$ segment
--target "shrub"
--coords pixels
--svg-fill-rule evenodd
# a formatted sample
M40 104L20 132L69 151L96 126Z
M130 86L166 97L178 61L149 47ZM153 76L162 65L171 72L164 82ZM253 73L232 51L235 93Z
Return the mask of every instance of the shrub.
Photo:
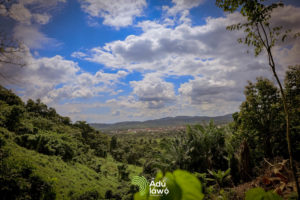
M120 180L123 180L128 181L129 179L129 172L127 170L127 165L123 164L121 165L119 165L118 168L118 176Z
M39 176L34 174L34 169L29 163L22 161L17 161L6 159L2 161L0 172L1 176L0 181L1 188L0 189L0 193L1 199L5 200L16 199L34 199L55 200L56 196L51 184L45 181Z
M26 148L30 149L35 150L40 153L42 153L48 155L54 155L61 156L64 161L68 161L72 159L75 155L76 149L76 145L69 142L67 142L63 140L57 135L53 135L37 134L38 135L24 134L26 135L19 136L15 138L16 143Z
M248 190L246 193L246 195L245 200L282 200L282 198L280 196L275 193L270 191L266 192L265 193L264 189L260 188L255 188Z
M101 199L101 197L99 193L97 192L99 191L93 190L89 191L88 191L84 193L78 197L74 198L71 199L75 200L96 200Z

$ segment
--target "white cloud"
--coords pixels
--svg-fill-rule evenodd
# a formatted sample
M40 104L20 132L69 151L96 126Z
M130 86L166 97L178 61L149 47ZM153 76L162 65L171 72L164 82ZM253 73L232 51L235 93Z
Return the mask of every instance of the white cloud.
M51 17L49 14L45 13L41 14L37 13L38 14L33 14L33 18L37 23L42 24L47 24L49 21Z
M166 20L172 21L176 20L177 19L177 15L179 15L179 19L177 20L181 23L191 24L191 19L189 18L190 12L189 14L189 10L195 7L197 7L203 3L204 3L205 0L172 0L173 6L163 6L163 10L165 10L167 15L167 17L172 17L174 19L172 20L170 18L166 18ZM175 16L175 19L174 18Z
M198 6L204 2L206 0L172 0L172 2L174 5L170 7L168 6L164 6L163 9L166 10L169 15L175 15L179 13L180 12L190 10L190 9Z
M22 56L28 64L24 67L0 63L1 74L7 79L0 79L0 83L3 85L9 85L13 83L21 94L24 99L30 98L35 99L40 98L43 102L51 104L59 102L66 99L70 100L80 98L95 97L102 93L110 94L114 92L114 86L120 83L119 81L128 74L126 71L120 70L115 73L106 73L102 71L99 71L94 74L82 71L76 62L64 59L64 58L58 55L50 58L45 57L36 59L28 51L24 54ZM11 80L8 83L7 80Z
M47 46L47 48L52 47L57 47L61 45L59 42L52 38L47 37L47 36L39 31L38 27L34 26L22 25L16 25L13 30L13 35L16 40L21 41L27 46L31 49L36 49L45 48L43 47Z
M147 4L145 0L113 0L115 1L107 0L100 0L102 1L94 0L81 0L81 6L84 12L88 13L91 17L99 17L103 18L103 24L113 26L118 28L119 27L124 27L133 24L134 17L141 16L141 15L144 8Z
M274 25L278 26L282 26L287 29L291 29L296 32L299 32L300 30L300 25L299 20L300 16L299 7L295 7L290 5L288 5L283 8L276 8L272 14L271 22L275 24Z
M122 40L110 42L83 52L74 52L71 56L102 64L111 70L116 70L116 73L107 73L101 70L95 73L83 72L76 62L67 60L60 56L45 58L34 59L31 55L27 56L31 63L30 67L22 68L6 67L0 66L2 72L19 82L24 97L39 98L46 102L54 104L62 111L76 119L85 119L90 121L107 122L130 120L141 120L180 115L220 115L236 111L244 97L243 91L248 79L254 81L257 76L263 76L273 79L265 56L254 57L252 51L247 55L248 47L237 43L236 39L244 33L226 31L225 26L238 22L243 19L236 13L217 18L207 18L205 25L193 26L189 23L188 10L199 5L202 1L181 1L187 4L180 9L175 7L181 3L174 1L174 7L168 8L179 12L185 22L171 27L172 21L162 24L156 21L144 21L136 24L143 32L139 35L131 35ZM300 47L300 42L288 38L287 43L275 47L273 52L281 79L288 65L300 63L299 51ZM81 5L92 17L103 17L105 23L117 27L131 25L134 17L141 14L143 6L142 5L140 11L123 21L109 21L111 17L116 15L116 19L120 20L116 13L110 11L115 4L109 5L105 2L101 4L97 1L87 1ZM288 5L280 11L274 13L273 19L275 24L283 24L296 30L300 30L300 26L297 22L300 9ZM47 44L51 39L31 28L27 32L25 22L14 29L20 28L19 35L31 48L40 48L39 44ZM145 77L141 80L129 82L133 92L125 91L126 96L120 96L121 90L115 86L123 83L122 78L135 71L139 72ZM107 102L86 104L80 103L79 98L93 98L102 94L106 95ZM179 84L174 84L166 79L174 75L179 77L191 74L191 79ZM71 103L61 105L56 103L67 98ZM46 16L40 16L40 23L49 21ZM105 113L101 110L105 108L109 109ZM100 6L91 7L92 4ZM34 19L30 17L31 23ZM118 95L111 99L113 95Z
M26 8L25 8L23 4L13 4L10 9L10 17L15 20L21 23L26 24L31 24L31 20L32 16L31 12Z
M93 62L100 63L110 68L123 69L130 71L138 71L144 74L144 79L140 81L131 81L133 91L130 96L117 99L113 102L108 101L106 105L119 105L123 110L128 109L135 113L131 118L138 119L142 116L151 118L152 110L159 116L178 115L183 112L188 114L217 115L234 112L244 98L243 91L248 80L255 81L256 76L264 76L272 79L267 60L264 54L255 58L250 48L237 42L237 38L243 36L243 32L232 32L226 31L226 26L244 20L237 12L218 18L206 18L206 25L192 26L186 23L180 24L172 28L167 25L152 21L140 22L137 26L143 30L142 34L129 36L125 39L107 43L101 47L96 47L86 52L75 52L74 56ZM274 48L274 56L276 60L279 73L282 79L284 70L288 65L300 63L298 54L300 43L294 40L287 46L279 46ZM295 27L295 18L300 12L300 8L288 6L281 11L284 15L275 12L274 19L278 23L284 19L284 25L297 28L299 24ZM178 90L179 94L175 96L173 84L164 80L164 78L172 75L180 76L187 75L193 75L192 79L180 85ZM173 101L169 104L164 99ZM194 3L188 7L198 6ZM293 12L287 12L292 8ZM155 103L151 104L152 99ZM251 51L247 54L247 50Z
M205 78L201 77L197 77L196 79L188 81L187 83L182 84L179 90L180 93L188 98L190 103L198 105L204 103L211 103L213 99L214 100L219 99L230 101L236 101L240 102L243 98L243 94L242 93L236 85L236 82L232 80L218 80L210 79L209 77Z
M85 72L78 73L73 76L66 78L72 78L66 82L62 81L57 81L48 93L43 96L42 100L46 102L59 102L60 100L67 99L86 98L90 98L99 96L99 94L104 93L108 94L115 93L114 86L119 83L119 80L123 78L128 74L124 71L119 71L116 73L106 73L102 71L99 71L94 74L89 73ZM55 88L56 86L62 84L64 85L60 88Z
M47 46L47 48L52 47L56 47L60 45L56 40L48 37L40 31L40 26L49 23L52 16L51 13L60 7L56 6L60 3L67 2L64 0L49 0L45 1L41 0L17 0L15 1L9 1L4 4L6 5L0 5L0 16L3 20L12 25L5 28L5 32L6 32L11 36L10 40L15 40L24 44L31 49L38 49ZM15 22L5 20L9 18Z
M10 2L11 6L6 9L2 4L0 10L0 14L3 16L7 16L13 19L17 22L21 24L29 25L32 24L44 24L48 23L51 17L52 16L48 13L59 3L63 3L67 1L63 0L49 0L45 1L39 0L21 0L17 1Z
M225 26L231 24L232 21L238 19L238 15L234 14L225 18L211 19L207 18L207 25L192 27L186 24L182 24L174 28L167 27L158 23L147 21L137 25L143 29L144 33L138 36L132 35L128 36L124 41L116 41L109 43L102 47L96 47L87 52L77 52L73 54L76 57L103 64L109 67L116 68L125 68L129 70L147 71L148 70L161 71L167 74L188 75L192 72L199 73L200 67L195 71L195 67L210 64L210 61L203 61L210 58L219 59L219 56L228 57L238 57L234 54L245 55L242 57L248 57L244 52L232 50L228 51L228 46L233 47L240 48L236 41L237 34L233 33L225 32ZM242 49L246 52L246 47ZM190 66L183 66L187 64Z
M139 101L145 104L147 108L156 109L164 107L165 105L174 101L175 99L174 87L173 84L168 82L164 81L155 74L147 74L142 81L131 81L130 83L133 88L133 90L132 94L137 96L138 100Z

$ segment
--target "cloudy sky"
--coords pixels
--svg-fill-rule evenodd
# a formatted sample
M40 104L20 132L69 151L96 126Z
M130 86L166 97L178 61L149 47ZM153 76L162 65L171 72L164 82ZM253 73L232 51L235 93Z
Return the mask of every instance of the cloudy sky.
M14 91L24 99L40 99L48 105L55 108L60 114L71 117L73 121L84 120L91 122L107 123L123 121L155 119L163 117L184 115L193 116L212 116L228 114L237 111L244 98L243 91L248 80L254 81L257 76L265 76L273 80L264 55L255 58L251 49L236 42L243 33L226 31L226 26L244 20L238 13L229 14L216 7L213 0L46 0L15 0L6 7L0 4L0 33L7 33L10 37L23 43L25 51L19 56L28 64L23 67L0 63L1 74L6 78L0 77L0 84ZM287 42L274 47L275 58L281 79L287 66L300 63L300 41L288 38ZM286 7L276 10L273 14L272 24L279 24L300 32L300 2L296 0L286 0Z

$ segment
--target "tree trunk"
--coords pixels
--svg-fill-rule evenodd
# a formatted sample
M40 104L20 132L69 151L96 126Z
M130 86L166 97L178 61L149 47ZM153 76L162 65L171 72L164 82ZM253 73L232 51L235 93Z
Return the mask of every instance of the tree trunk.
M251 160L250 149L246 141L247 140L244 140L240 147L241 151L240 153L240 157L239 170L241 178L244 182L251 180L252 172Z
M262 23L263 22L259 22L259 24L263 32L265 38L265 42L261 35L258 25L258 23L256 23L256 25L259 37L268 54L269 63L269 67L270 66L274 76L279 86L283 104L284 108L285 117L286 123L286 137L288 148L289 158L290 164L295 182L296 186L296 190L298 195L298 200L300 200L300 195L299 184L297 176L297 170L295 165L294 165L292 149L290 135L290 130L289 125L290 127L289 116L289 110L287 104L286 97L281 83L276 72L275 62L274 61L271 49L272 47L272 36L270 36L271 41L269 42L268 36Z
M298 194L298 198L296 199L300 200L300 195L299 182L297 176L297 170L293 160L293 155L291 143L290 134L290 127L289 114L289 110L287 104L286 96L284 92L283 88L277 74L275 70L275 65L270 47L268 50L269 62L271 68L274 76L275 77L280 89L280 91L282 98L281 98L283 103L285 116L286 124L286 138L288 147L288 151L289 155L290 166L292 170L293 176L295 181L297 194Z
M264 142L265 144L265 156L268 158L272 158L273 156L272 148L271 143L270 132L268 131Z

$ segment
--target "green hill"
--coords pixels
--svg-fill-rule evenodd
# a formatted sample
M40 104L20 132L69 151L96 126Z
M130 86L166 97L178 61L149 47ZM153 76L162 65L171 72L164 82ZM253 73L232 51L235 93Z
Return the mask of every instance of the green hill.
M37 101L29 100L25 103L17 96L10 91L0 86L0 161L1 165L0 172L0 183L1 187L0 192L1 199L93 199L103 199L106 193L111 193L116 191L123 196L132 195L127 191L131 188L127 180L120 179L120 166L124 166L124 163L117 162L111 156L109 152L109 146L110 138L100 132L95 130L84 122L77 122L73 124L69 118L58 115L54 108L49 108L44 104L38 100ZM143 168L131 165L127 165L121 169L126 169L126 174L130 177L141 173Z

